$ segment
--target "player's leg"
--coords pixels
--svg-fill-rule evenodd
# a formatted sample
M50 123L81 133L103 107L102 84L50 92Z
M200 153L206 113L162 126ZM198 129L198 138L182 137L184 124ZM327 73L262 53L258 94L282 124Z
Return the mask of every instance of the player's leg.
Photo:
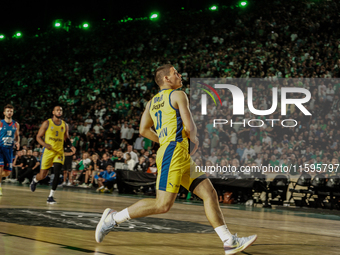
M13 152L11 148L1 148L0 153L0 196L2 196L2 185L1 187L2 179L3 177L7 177L11 174L12 168L13 156Z
M114 218L117 224L119 224L124 221L125 221L125 216L127 216L132 219L144 217L155 214L160 214L168 212L171 208L172 207L177 196L177 193L172 193L165 191L157 190L157 192L156 199L145 199L141 200L127 208L127 215L122 214L118 213L117 214Z
M116 211L109 208L106 209L102 215L101 219L97 226L95 234L95 238L97 242L101 242L108 233L116 226L121 223L133 218L138 218L147 216L155 214L159 214L168 212L172 206L176 198L177 193L169 193L171 192L157 190L156 199L143 199L139 201L131 206L119 212Z
M156 160L158 168L158 173L156 183L156 199L144 199L139 201L133 205L126 209L127 215L131 218L138 218L143 217L154 214L159 214L168 212L172 206L177 196L179 190L180 184L182 178L181 171L181 166L177 164L180 160L181 154L181 148L178 148L177 143L171 143L167 146L161 147L158 151ZM117 224L119 224L122 218L124 219L126 215L120 212L115 215L114 219Z
M34 180L37 182L46 178L48 174L48 172L50 168L46 169L41 169L39 173L36 175Z
M0 147L0 186L1 188L1 184L4 172L4 154L3 147Z
M54 169L54 178L52 183L52 187L50 191L50 193L47 200L47 203L52 204L56 203L56 201L54 199L54 195L58 186L60 179L60 175L62 171L62 167L63 167L62 163L53 163Z
M176 199L182 177L181 174L182 169L177 164L177 158L180 162L180 150L177 148L176 143L171 143L167 146L161 147L158 151L156 160L158 168L158 173L156 183L157 192L156 199L145 199L141 200L119 212L117 212L109 208L105 210L100 221L97 226L95 237L97 242L101 242L105 236L107 234L117 225L125 221L130 219L144 217L155 214L159 214L168 212Z
M41 158L41 166L40 171L33 179L33 181L37 183L38 182L41 180L45 179L47 177L49 169L52 167L54 158L55 157L55 153L44 148L43 151Z
M3 166L0 166L0 196L2 196L2 187L1 185L3 176L4 177L8 177L10 175L11 171L6 171Z
M49 169L40 169L40 172L35 176L34 176L30 185L31 191L34 192L39 181L45 179L47 176L49 172Z
M237 235L232 235L225 224L224 218L221 210L219 205L218 198L217 194L214 188L209 179L205 179L204 181L200 182L197 187L192 191L204 201L204 205L206 216L220 238L224 245L225 254L234 254L238 252L242 251L252 244L256 239L258 235L253 235L248 237L238 238Z
M34 192L39 181L40 181L46 178L48 174L50 168L52 167L53 163L54 156L55 156L53 152L44 149L43 152L41 159L41 165L40 172L35 176L34 176L30 185L30 188L32 192Z
M215 189L212 185L209 179L204 179L197 185L193 191L194 195L195 194L203 200L205 212L208 220L212 226L212 227L216 228L220 226L225 225L225 223L223 215L219 205L217 193ZM195 179L198 180L200 179Z

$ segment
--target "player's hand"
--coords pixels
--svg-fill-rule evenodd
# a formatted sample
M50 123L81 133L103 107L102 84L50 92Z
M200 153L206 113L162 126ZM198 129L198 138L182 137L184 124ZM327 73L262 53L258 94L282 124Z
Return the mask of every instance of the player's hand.
M197 136L192 140L191 140L195 145L194 149L191 151L190 155L194 155L198 148L199 144L199 140Z
M44 147L49 150L52 150L52 146L49 144L45 144L45 146Z
M15 145L18 151L20 148L20 143L19 142L15 142Z

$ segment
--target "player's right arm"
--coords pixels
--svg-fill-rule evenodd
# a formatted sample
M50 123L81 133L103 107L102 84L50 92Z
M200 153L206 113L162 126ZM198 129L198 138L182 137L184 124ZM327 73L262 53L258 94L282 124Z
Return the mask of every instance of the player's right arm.
M197 128L192 117L192 115L189 108L189 103L188 99L186 95L183 91L174 91L171 96L172 106L173 104L174 108L179 109L180 115L182 119L183 123L186 128L186 132L192 142L194 142L197 138Z
M142 136L147 138L155 142L159 143L159 139L157 134L152 128L152 127L154 124L149 112L150 104L151 101L149 101L146 106L145 110L142 116L140 124L140 133Z
M189 108L189 102L186 94L182 91L174 91L171 95L171 99L170 99L174 108L179 109L180 115L182 119L183 123L186 128L186 132L190 140L195 144L195 148L194 149L191 153L191 155L195 153L198 147L199 143L199 141L197 135L197 128L194 122L191 112Z
M38 132L38 133L36 137L37 142L42 146L49 150L52 150L52 146L51 145L44 142L43 138L48 128L48 121L44 121Z

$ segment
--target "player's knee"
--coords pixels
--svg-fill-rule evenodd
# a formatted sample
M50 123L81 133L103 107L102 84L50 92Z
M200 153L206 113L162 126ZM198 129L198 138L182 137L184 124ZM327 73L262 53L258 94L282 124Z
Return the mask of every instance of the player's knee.
M9 171L3 171L2 174L3 177L8 177L9 176L11 172Z
M215 189L213 188L208 190L206 191L208 192L205 192L203 197L201 198L204 200L208 200L208 199L212 200L216 200L218 199L218 195Z
M163 214L161 213L166 213L171 209L172 205L171 203L161 203L160 205L159 203L157 210L158 208L158 213Z

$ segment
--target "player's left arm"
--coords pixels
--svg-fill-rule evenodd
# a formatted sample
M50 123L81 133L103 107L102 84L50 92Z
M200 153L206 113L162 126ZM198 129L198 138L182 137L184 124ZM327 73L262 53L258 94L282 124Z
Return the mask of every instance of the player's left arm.
M17 131L16 129L14 140L15 138L15 144L17 148L18 151L20 148L20 137L19 133L20 135L19 129L20 131L20 126L18 122L16 122L17 126Z
M140 133L142 136L147 138L155 142L159 143L159 139L157 134L152 128L152 127L154 124L148 109L149 109L151 100L149 101L146 106L145 110L142 116L140 124Z
M64 152L65 157L66 156L71 156L75 154L76 150L77 149L73 146L69 137L69 128L67 123L65 121L65 132L64 139L67 146L68 144L71 148L72 152Z

